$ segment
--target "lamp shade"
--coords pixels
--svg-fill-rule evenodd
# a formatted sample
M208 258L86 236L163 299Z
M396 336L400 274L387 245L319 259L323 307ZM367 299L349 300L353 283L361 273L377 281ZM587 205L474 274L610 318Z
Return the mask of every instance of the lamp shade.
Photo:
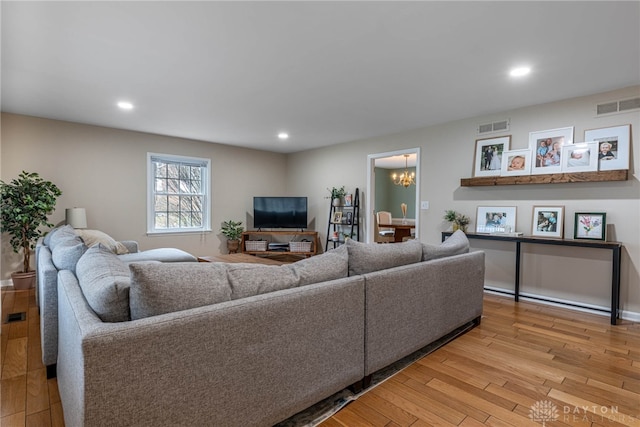
M75 208L67 208L65 211L65 215L66 223L74 228L87 228L86 212L84 208L79 208L73 207Z

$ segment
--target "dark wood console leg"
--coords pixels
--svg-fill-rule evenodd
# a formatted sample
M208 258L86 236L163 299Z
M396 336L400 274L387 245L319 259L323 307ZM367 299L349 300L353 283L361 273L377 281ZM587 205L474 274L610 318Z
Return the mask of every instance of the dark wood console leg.
M51 364L53 365L47 365L46 368L46 373L47 379L51 379L56 377L57 375L57 365L55 364Z

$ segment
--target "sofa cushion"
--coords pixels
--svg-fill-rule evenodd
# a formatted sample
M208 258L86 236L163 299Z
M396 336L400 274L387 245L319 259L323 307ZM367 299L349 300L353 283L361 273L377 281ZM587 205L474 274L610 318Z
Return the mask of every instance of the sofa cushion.
M147 263L133 263L129 265L131 274L130 307L132 320L223 302L231 300L231 288L227 280L225 264L215 263Z
M73 236L59 241L53 249L52 252L52 261L57 270L69 270L75 273L77 263L88 248L78 236Z
M85 243L89 248L99 243L110 250L112 252L118 254L125 254L129 252L127 247L117 241L107 234L99 230L81 229L76 229L75 232Z
M48 233L44 240L45 245L47 245L53 250L57 244L67 239L72 238L77 236L73 228L69 225L64 225L59 227L55 228Z
M296 262L288 266L298 278L298 286L302 286L310 284L343 278L348 276L348 254L346 250L340 251L336 249L331 251Z
M457 230L443 242L438 245L422 244L422 260L426 261L434 259L457 255L469 252L469 242L464 232Z
M232 290L231 299L238 299L260 294L296 287L299 283L298 277L290 267L289 265L273 266L275 265L263 265L248 263L227 264L227 276Z
M422 244L417 240L411 240L403 243L385 244L370 244L357 242L352 239L348 239L346 243L348 254L348 262L349 276L364 274L371 272L414 263L422 261Z
M157 248L134 253L119 255L121 260L126 263L130 263L144 261L177 262L196 262L197 258L190 254L182 250L174 248Z
M130 277L129 268L113 252L99 244L88 249L76 264L76 275L85 298L95 313L100 317L103 322L115 322L126 321L130 319L129 310L129 299Z

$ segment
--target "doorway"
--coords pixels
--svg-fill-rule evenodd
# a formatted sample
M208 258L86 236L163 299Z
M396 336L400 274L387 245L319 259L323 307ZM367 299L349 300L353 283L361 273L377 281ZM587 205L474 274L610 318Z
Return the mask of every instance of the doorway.
M406 220L415 221L415 236L419 237L419 212L420 176L420 147L367 155L367 179L368 183L366 197L368 208L366 212L366 242L370 243L375 242L375 214L377 210L383 210L391 212L393 217L402 219L401 204L407 204ZM406 187L401 184L395 184L392 174L396 174L395 182L399 181L399 176L404 173L405 169L411 174L415 172L415 182Z

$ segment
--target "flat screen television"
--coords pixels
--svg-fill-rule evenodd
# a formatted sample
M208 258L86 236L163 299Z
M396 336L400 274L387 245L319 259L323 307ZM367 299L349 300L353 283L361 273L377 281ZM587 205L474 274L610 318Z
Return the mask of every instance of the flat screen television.
M254 197L254 227L258 229L265 228L295 228L304 229L308 227L307 218L307 197Z

